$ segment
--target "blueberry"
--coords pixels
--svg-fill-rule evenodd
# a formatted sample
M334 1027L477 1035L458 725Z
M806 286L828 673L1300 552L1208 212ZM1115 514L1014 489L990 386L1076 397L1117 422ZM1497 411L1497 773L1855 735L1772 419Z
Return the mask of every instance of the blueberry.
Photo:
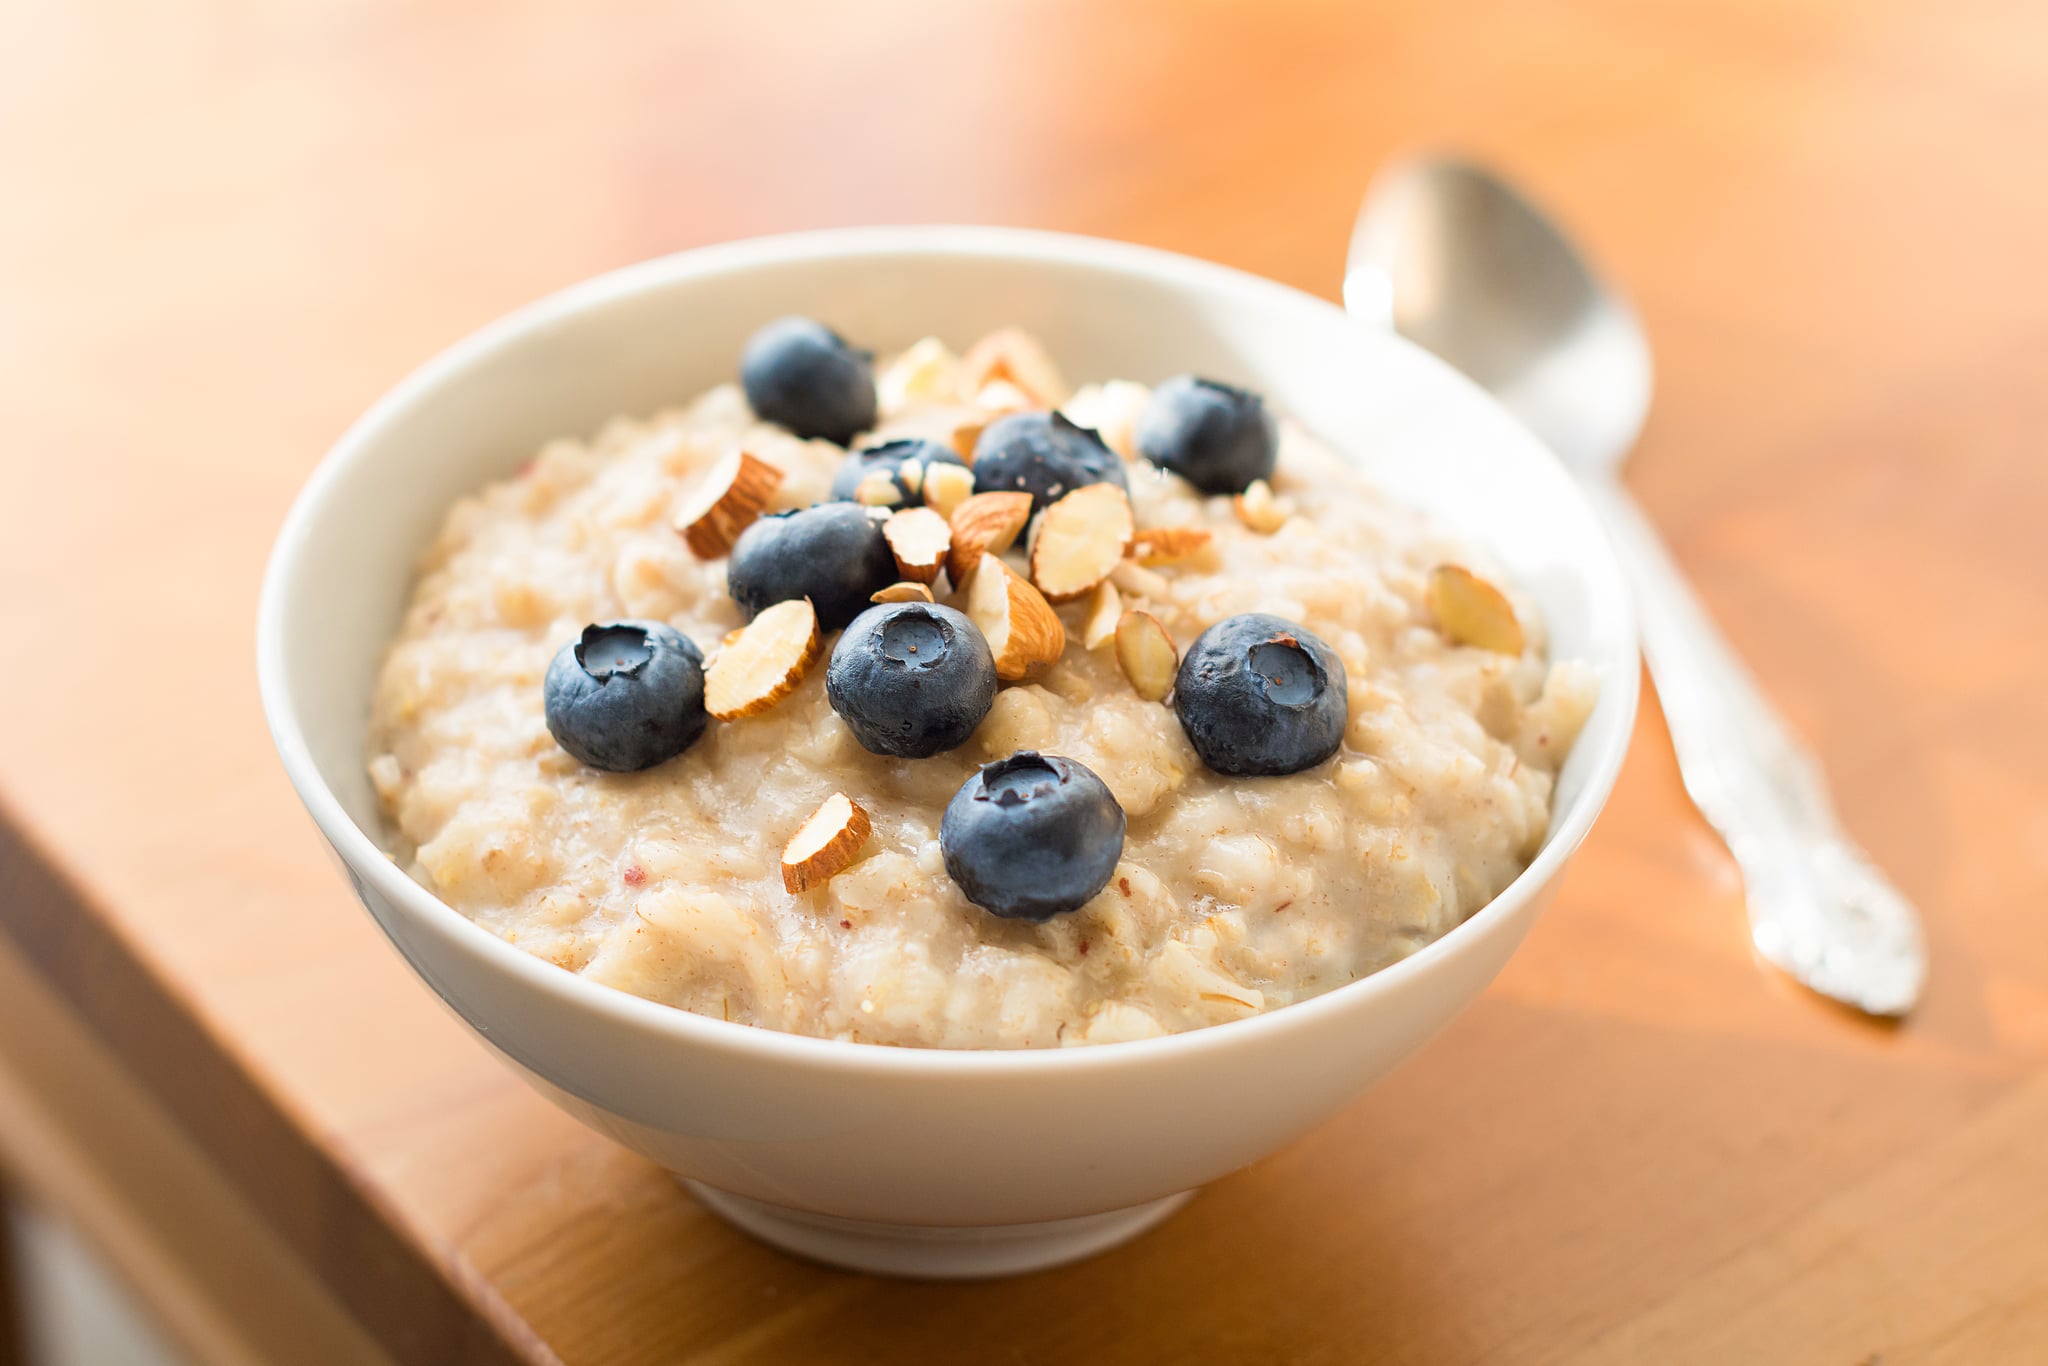
M1276 463L1278 435L1276 423L1258 394L1184 373L1166 381L1155 389L1134 430L1138 452L1154 464L1181 476L1208 494L1242 493L1253 481L1270 478Z
M892 476L896 496L892 502L875 506L915 505L921 502L921 488L912 488L902 477L902 466L909 461L916 461L927 471L936 463L965 467L966 462L950 447L924 439L904 439L891 441L850 453L835 475L831 491L832 498L840 500L856 500L861 483L874 474Z
M960 745L969 738L991 708L998 687L993 655L980 630L961 612L942 606L913 602L872 607L852 622L834 648L825 683L829 702L864 748L875 754L923 759Z
M856 504L835 502L758 518L736 540L728 560L728 591L749 618L779 601L810 597L824 631L844 627L870 605L870 595L897 580L896 566L877 517Z
M997 916L1041 921L1084 905L1108 883L1122 853L1126 822L1124 812L1102 780L1088 768L1069 759L1026 750L984 767L960 788L943 814L939 839L946 870L970 902Z
M1023 490L1032 493L1034 513L1073 489L1096 483L1109 483L1128 489L1123 463L1094 430L1079 426L1057 411L1016 413L997 420L985 428L977 441L973 463L976 492Z
M586 626L579 639L564 646L552 661L543 682L546 726L562 748L588 766L615 772L637 771L657 765L687 749L706 729L702 651L693 641L671 627L655 621L626 620Z
M742 383L748 402L759 417L780 424L800 437L828 439L843 445L875 423L876 401L871 352L853 349L832 330L809 318L785 317L762 327L748 342L741 361Z
M1348 690L1345 666L1327 644L1300 626L1276 616L1253 613L1226 618L1202 633L1188 649L1176 676L1173 704L1184 731L1206 766L1229 775L1280 775L1307 769L1329 758L1340 747L1348 719Z

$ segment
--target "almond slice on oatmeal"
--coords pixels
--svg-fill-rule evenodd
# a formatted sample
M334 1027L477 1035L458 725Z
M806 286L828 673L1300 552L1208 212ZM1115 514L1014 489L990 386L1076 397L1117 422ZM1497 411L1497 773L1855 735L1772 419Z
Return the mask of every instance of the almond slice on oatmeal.
M1266 480L1255 480L1244 492L1233 497L1233 506L1241 522L1254 531L1267 536L1277 532L1293 514L1293 508L1288 500L1277 497Z
M743 450L733 450L719 459L684 501L674 523L692 552L700 559L711 560L727 555L740 533L760 515L784 478L783 471Z
M945 401L955 396L959 388L960 361L939 338L928 336L916 342L892 359L876 378L879 408L884 414L893 415L914 405Z
M902 492L898 485L896 475L889 471L877 470L864 475L855 488L852 500L866 507L877 508L892 508L900 501Z
M956 507L949 518L952 538L946 565L955 584L964 586L984 554L1000 554L1011 547L1030 519L1032 507L1032 495L1021 491L994 491L972 495Z
M1441 632L1456 644L1471 645L1506 655L1519 656L1525 647L1524 633L1509 600L1496 586L1459 565L1442 564L1430 571L1425 598Z
M948 551L952 543L952 530L947 520L928 507L911 507L894 513L883 526L883 533L900 573L904 579L926 584L933 582L946 562Z
M1043 406L1035 401L1030 394L1009 380L998 378L980 387L974 394L974 403L992 418L1036 409Z
M1140 697L1150 701L1163 701L1172 690L1179 663L1178 651L1171 635L1157 617L1143 610L1131 609L1123 613L1114 631L1116 657L1124 674Z
M1043 511L1031 548L1032 579L1050 602L1067 602L1082 596L1104 580L1123 559L1134 537L1134 519L1127 494L1116 485L1103 483L1084 486L1064 495Z
M916 601L930 603L936 600L932 591L926 583L913 581L903 581L888 586L872 594L869 601L879 604L896 603Z
M835 793L819 806L788 841L780 859L785 889L793 895L817 887L851 865L871 835L872 827L868 813L844 793Z
M974 493L974 475L964 466L936 463L926 472L923 483L922 494L925 505L943 517L950 518L953 512Z
M1019 327L1009 326L991 332L974 343L960 361L962 391L981 397L993 383L1005 383L1024 396L1023 408L1053 408L1064 402L1071 393L1048 351L1039 340Z
M1171 585L1168 579L1154 571L1141 566L1133 560L1126 559L1112 569L1108 580L1124 593L1139 598L1162 602L1169 594Z
M755 715L768 710L796 687L822 651L817 615L809 599L796 599L771 605L731 637L705 670L705 707L712 716L725 722Z
M1131 558L1141 565L1154 566L1179 562L1195 557L1208 549L1214 539L1212 529L1200 526L1183 525L1148 528L1136 532L1129 553Z
M1112 639L1124 610L1119 592L1112 581L1106 579L1093 590L1084 615L1082 642L1085 649L1093 651Z
M985 553L969 578L964 610L985 637L994 656L997 675L1003 681L1016 682L1035 677L1060 659L1065 647L1065 630L1059 618L1039 590L993 553Z

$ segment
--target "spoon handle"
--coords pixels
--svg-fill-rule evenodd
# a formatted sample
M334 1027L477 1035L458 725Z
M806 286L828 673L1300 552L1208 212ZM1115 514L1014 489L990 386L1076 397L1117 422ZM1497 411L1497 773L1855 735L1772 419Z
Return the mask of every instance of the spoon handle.
M1877 1016L1901 1016L1916 1003L1927 971L1922 927L1914 909L1840 828L1820 766L1782 721L1693 594L1649 521L1618 481L1596 477L1586 482L1636 590L1643 643L1688 794L1725 841L1744 876L1752 941L1762 957L1822 994Z

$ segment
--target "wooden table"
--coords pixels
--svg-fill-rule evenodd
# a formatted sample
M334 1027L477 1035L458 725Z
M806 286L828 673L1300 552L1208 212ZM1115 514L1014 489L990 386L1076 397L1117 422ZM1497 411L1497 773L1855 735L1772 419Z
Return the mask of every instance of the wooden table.
M1979 1362L2048 1359L2048 298L2048 9L2029 1L1527 5L809 3L720 7L378 2L140 6L41 0L0 15L0 621L0 1160L20 1190L77 1220L201 1359L729 1363L822 1359ZM542 291L642 256L746 234L837 223L954 220L1033 224L1154 242L1334 294L1349 220L1370 169L1417 140L1471 148L1532 182L1640 299L1658 353L1659 395L1631 479L1731 635L1828 761L1849 823L1927 913L1935 967L1924 1009L1894 1030L1830 1009L1752 963L1730 862L1682 800L1659 716L1649 711L1609 812L1549 917L1486 998L1396 1075L1310 1139L1210 1189L1160 1231L1089 1264L1009 1283L943 1287L864 1280L785 1259L726 1229L653 1168L556 1114L457 1029L354 905L281 776L258 714L250 649L256 582L285 505L331 438L376 394L441 344Z

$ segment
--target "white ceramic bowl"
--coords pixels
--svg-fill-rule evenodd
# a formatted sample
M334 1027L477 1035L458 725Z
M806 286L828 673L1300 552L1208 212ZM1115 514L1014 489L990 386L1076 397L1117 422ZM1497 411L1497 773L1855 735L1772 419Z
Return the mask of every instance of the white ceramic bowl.
M404 380L345 435L315 473L281 530L259 609L259 666L266 714L289 775L370 913L427 983L536 1088L586 1123L683 1176L713 1208L772 1243L830 1262L909 1275L986 1275L1045 1266L1103 1248L1159 1220L1190 1190L1267 1154L1330 1117L1451 1019L1491 981L1542 909L1611 790L1634 718L1638 663L1625 589L1600 527L1561 466L1474 386L1411 344L1357 325L1326 301L1225 268L1134 246L1008 229L915 228L836 231L741 242L660 259L575 286L484 329ZM1531 867L1495 901L1435 944L1369 978L1270 1014L1171 1037L1060 1051L984 1052L884 1048L788 1035L693 1015L598 986L516 950L441 903L379 852L377 805L365 774L366 726L375 662L398 624L416 559L456 497L510 471L548 438L591 431L611 414L651 412L734 376L742 341L765 319L810 313L884 352L933 332L960 344L1000 324L1019 324L1042 337L1070 376L1157 380L1185 370L1252 385L1365 466L1394 494L1431 510L1491 549L1547 613L1554 652L1593 661L1604 692L1561 777L1549 837Z

